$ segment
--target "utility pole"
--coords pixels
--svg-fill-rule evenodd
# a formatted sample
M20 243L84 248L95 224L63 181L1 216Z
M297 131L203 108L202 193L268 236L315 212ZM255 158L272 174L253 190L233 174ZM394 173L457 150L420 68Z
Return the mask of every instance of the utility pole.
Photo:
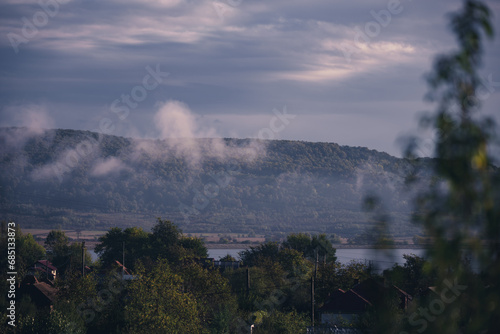
M247 297L249 296L250 288L250 274L249 269L247 266L246 275L247 273L246 278L246 287Z
M82 241L82 278L85 274L85 241Z
M317 277L317 273L318 255L318 251L316 250L314 273L311 277L311 324L313 328L315 324L315 281Z
M314 321L315 323L314 314L314 302L315 304L314 295L314 276L311 276L311 326L314 327Z
M319 258L318 260L318 252L316 249L316 258L315 262L314 277L315 281L317 277L317 272L318 262Z
M125 241L123 241L122 244L122 281L124 276L125 263L124 260L125 262Z

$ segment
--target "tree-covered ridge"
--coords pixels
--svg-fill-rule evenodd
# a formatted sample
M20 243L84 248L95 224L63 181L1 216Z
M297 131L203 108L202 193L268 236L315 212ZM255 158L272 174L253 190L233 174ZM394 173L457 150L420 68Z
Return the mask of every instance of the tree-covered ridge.
M351 236L359 233L369 221L362 209L362 198L369 193L376 193L385 199L387 210L395 216L394 233L401 235L412 235L415 231L408 228L409 194L404 192L405 176L416 166L407 160L365 148L341 146L333 143L317 143L283 140L264 141L245 139L200 139L172 140L133 139L75 130L50 130L37 134L21 128L1 128L0 133L2 148L0 158L1 172L2 206L9 217L24 221L27 227L37 222L38 226L91 229L114 226L132 226L140 223L149 228L153 217L165 216L177 221L186 232L284 233L307 229L312 232L336 233ZM115 215L109 218L108 214L128 214L121 223Z

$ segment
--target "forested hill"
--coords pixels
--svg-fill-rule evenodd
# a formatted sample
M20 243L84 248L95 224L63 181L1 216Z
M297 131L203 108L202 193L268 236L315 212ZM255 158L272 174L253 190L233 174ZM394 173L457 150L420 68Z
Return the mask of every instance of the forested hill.
M416 231L409 223L411 205L408 194L404 189L405 176L414 168L408 161L366 148L341 146L333 143L316 143L282 140L266 141L242 139L174 139L162 140L134 139L105 135L86 131L64 130L36 131L24 128L0 128L1 202L3 219L15 219L25 227L72 228L87 230L140 225L149 228L158 216L174 221L186 232L218 232L279 234L302 231L334 233L349 237L361 233L371 218L363 209L363 198L369 194L379 194L388 213L393 217L392 228L395 235L410 235Z

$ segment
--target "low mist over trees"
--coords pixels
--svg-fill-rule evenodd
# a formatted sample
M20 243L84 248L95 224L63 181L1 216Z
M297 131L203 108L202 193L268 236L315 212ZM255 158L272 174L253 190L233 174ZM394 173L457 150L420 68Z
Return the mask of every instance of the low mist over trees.
M500 316L500 174L492 148L499 143L494 120L476 113L480 106L479 91L483 39L493 37L492 19L489 9L481 1L467 0L459 11L450 15L450 25L458 40L458 50L438 57L429 76L430 100L437 103L436 111L422 118L422 126L434 132L436 140L432 159L417 156L418 139L411 140L403 160L382 153L332 144L285 141L260 142L226 139L217 144L197 140L197 159L173 152L171 143L150 140L140 141L80 131L54 130L25 139L2 152L2 184L9 195L0 200L9 213L30 220L39 217L62 226L109 227L94 250L102 257L82 270L82 259L89 256L80 243L71 243L60 229L50 231L42 248L32 237L15 227L16 261L25 289L41 284L55 295L41 307L31 293L20 294L16 302L19 318L13 333L254 333L308 333L307 326L333 331L364 333L497 333ZM370 263L340 263L328 233L353 236L351 242L374 243L378 251L388 253L396 235L413 236L417 230L424 232L413 240L426 247L426 256L404 255L405 262L380 272ZM203 240L182 234L185 225L194 230L244 233L275 232L281 237L241 251L237 260L228 255L223 262L210 260ZM61 271L53 282L37 272L28 275L27 267L39 259L50 259ZM90 138L99 145L71 163L61 160L61 154ZM0 252L7 253L6 223L0 226ZM149 218L156 212L170 212L178 221ZM20 128L1 129L3 143L8 136L19 136ZM0 288L9 289L6 270L0 273ZM7 313L2 313L2 333L6 331ZM403 184L409 185L406 197L398 190ZM364 216L360 198L365 197L364 208L372 214ZM8 300L1 297L0 306L5 311ZM7 260L2 256L0 263L7 268Z
M190 145L195 145L199 156L195 164L187 155L178 155L168 141L138 140L73 130L49 130L44 133L20 140L17 149L7 147L0 157L0 181L7 196L1 198L2 208L13 217L22 219L26 226L58 226L62 228L105 229L115 226L123 228L139 225L144 228L150 228L156 216L166 216L175 221L187 232L248 233L266 234L281 233L288 234L306 226L309 232L339 234L345 237L353 237L371 223L361 205L364 194L368 192L379 194L395 219L392 229L395 235L413 236L418 230L410 225L410 194L404 190L405 177L409 170L415 168L409 161L364 148L341 146L331 143L313 143L281 140L268 141L230 139L221 140L222 153L213 153L214 148L201 139L190 141ZM10 137L20 137L23 132L21 128L1 128L0 139L8 146ZM76 148L85 148L80 144L90 142L96 145L84 156L78 155Z

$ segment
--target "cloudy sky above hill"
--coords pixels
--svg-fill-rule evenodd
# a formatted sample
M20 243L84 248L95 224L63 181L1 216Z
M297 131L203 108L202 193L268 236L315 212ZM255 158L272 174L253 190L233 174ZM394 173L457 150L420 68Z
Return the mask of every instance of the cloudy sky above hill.
M107 0L4 0L0 5L0 124L96 130L104 130L111 134L153 138L168 137L170 132L199 136L256 137L334 142L344 145L365 146L400 156L399 137L416 131L419 112L433 108L422 100L427 89L424 76L431 68L434 55L455 49L454 37L447 27L446 14L459 8L462 1L327 0ZM500 103L500 38L486 44L487 50L483 72L490 94L484 99L482 114L497 114ZM494 15L495 28L500 36L500 1L487 1ZM284 112L296 117L283 117Z

